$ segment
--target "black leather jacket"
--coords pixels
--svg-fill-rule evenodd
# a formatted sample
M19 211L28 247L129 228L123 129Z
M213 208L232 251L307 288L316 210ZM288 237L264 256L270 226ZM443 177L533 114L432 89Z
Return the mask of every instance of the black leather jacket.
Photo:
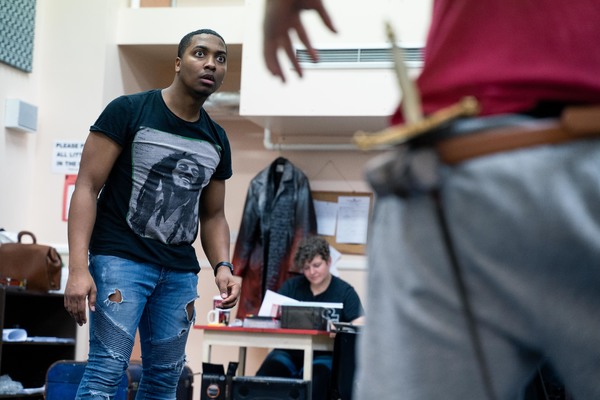
M234 251L233 260L235 267L235 274L243 278L241 296L237 315L242 318L249 314L257 315L266 289L277 291L283 282L292 274L302 272L294 268L293 259L299 241L308 235L316 234L317 228L315 212L308 178L287 159L279 157L253 179L249 185L241 223Z

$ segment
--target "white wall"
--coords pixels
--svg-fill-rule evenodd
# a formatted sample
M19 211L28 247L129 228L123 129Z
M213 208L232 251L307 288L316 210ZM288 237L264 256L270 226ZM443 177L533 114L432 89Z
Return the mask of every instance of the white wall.
M226 40L228 44L242 43L244 39L243 34L243 29L245 17L245 8L242 2L230 2L219 4L202 2L202 6L190 8L179 7L175 8L147 8L137 9L125 8L120 10L117 40L119 44L177 44L184 34L200 28L210 28L220 33Z
M0 227L8 230L15 229L20 225L24 229L31 228L33 222L28 211L32 209L33 203L31 194L34 184L35 158L39 135L12 130L5 129L5 109L6 99L16 98L39 107L38 87L39 75L34 73L27 73L0 62L0 220ZM32 67L34 71L39 70L40 60L39 46L34 46L33 63ZM41 28L41 21L37 17L35 29L37 33ZM21 207L14 207L17 203Z

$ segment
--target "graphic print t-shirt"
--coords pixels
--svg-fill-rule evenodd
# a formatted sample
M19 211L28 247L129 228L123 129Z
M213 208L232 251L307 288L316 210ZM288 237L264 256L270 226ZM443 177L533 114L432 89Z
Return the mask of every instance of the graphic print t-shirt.
M163 266L188 270L200 270L192 244L198 233L200 197L203 189L211 179L228 179L232 174L229 142L223 129L202 110L199 120L191 123L180 119L167 108L158 89L147 92L117 98L108 105L90 130L103 133L120 145L123 149L98 199L98 212L90 247L91 253L113 255L137 261L154 263Z

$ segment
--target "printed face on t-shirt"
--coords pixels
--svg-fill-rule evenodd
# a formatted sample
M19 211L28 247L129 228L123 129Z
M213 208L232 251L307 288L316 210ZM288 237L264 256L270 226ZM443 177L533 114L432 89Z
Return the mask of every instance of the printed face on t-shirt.
M142 237L154 239L167 244L192 243L197 234L199 217L199 200L203 187L207 185L220 160L220 156L214 145L207 142L149 128L141 128L136 134L132 147L133 187L130 199L127 220L132 230Z
M184 188L189 189L197 180L200 175L200 166L190 160L183 159L178 161L174 170L173 171L173 181L174 185Z

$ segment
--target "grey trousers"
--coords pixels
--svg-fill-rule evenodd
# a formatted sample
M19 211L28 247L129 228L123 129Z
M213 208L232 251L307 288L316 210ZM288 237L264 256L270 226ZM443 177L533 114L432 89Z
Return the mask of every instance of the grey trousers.
M576 400L600 399L600 140L587 140L552 146L540 146L473 159L453 167L436 164L434 154L426 150L419 156L399 154L371 170L373 185L378 193L368 241L368 279L366 303L366 325L359 339L355 399L450 400L480 400L486 397L448 257L428 187L438 185L457 254L464 276L491 376L496 400L513 400L521 398L524 388L542 361L549 361Z

